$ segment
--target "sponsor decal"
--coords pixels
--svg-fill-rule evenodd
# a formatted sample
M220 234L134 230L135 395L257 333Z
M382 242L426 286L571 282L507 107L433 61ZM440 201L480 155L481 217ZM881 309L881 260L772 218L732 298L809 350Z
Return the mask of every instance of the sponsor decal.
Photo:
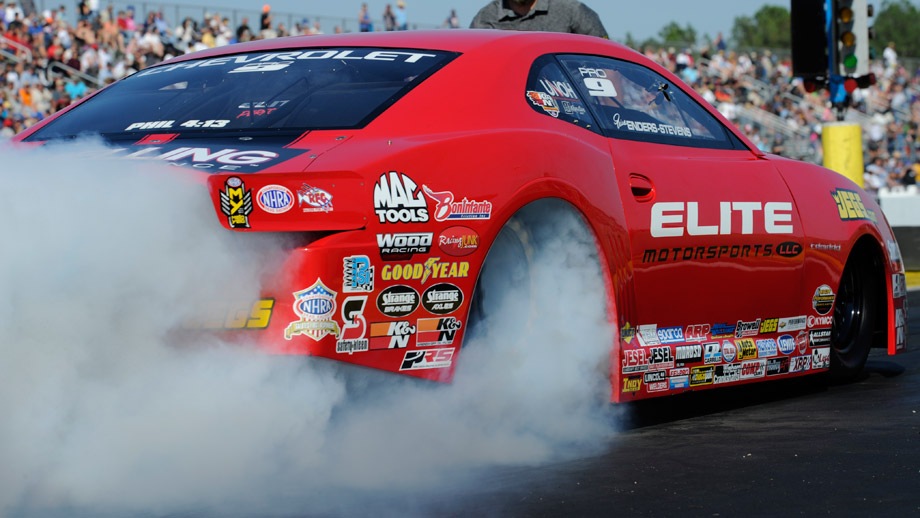
M902 260L901 252L898 245L897 241L891 240L886 240L886 245L889 255L890 261L898 266Z
M477 232L467 227L459 226L455 226L446 229L441 232L438 238L438 246L442 252L448 255L459 257L463 257L471 254L478 249L480 241L480 237Z
M433 233L388 233L376 235L378 247L381 257L385 260L397 260L410 258L415 254L428 254L431 250L433 239Z
M259 190L257 194L257 203L262 210L270 214L281 214L289 211L294 205L294 197L292 191L284 186L276 185L266 185Z
M219 57L150 68L137 72L139 76L159 74L199 67L233 67L230 72L279 71L296 62L303 62L306 67L311 61L324 60L359 60L408 63L416 63L429 58L437 58L436 54L403 51L362 49L321 49L317 50L292 51L256 53Z
M629 131L657 134L681 136L682 137L692 137L692 131L687 126L676 126L660 123L656 124L651 122L630 120L623 119L619 113L615 113L612 118L612 122L616 127L618 131L625 127ZM593 87L588 86L589 89Z
M824 369L830 367L830 347L823 348L813 349L812 354L812 369Z
M688 247L676 247L656 249L644 249L642 264L683 261L718 260L756 258L765 258L774 256L774 244L756 244L752 245L719 245Z
M298 201L303 213L312 213L319 212L328 213L334 211L332 195L323 190L304 183L298 191Z
M708 385L713 383L714 367L712 366L705 366L703 367L693 367L691 370L689 384L692 386Z
M409 342L412 336L416 334L418 328L407 321L394 321L390 322L370 323L369 347L371 350L400 349L408 347Z
M294 336L303 334L317 342L329 334L337 338L341 333L338 325L332 318L336 308L336 292L331 290L319 279L310 287L294 293L294 300L293 309L299 320L290 323L284 333L285 340L291 340Z
M546 93L554 97L572 100L578 100L578 97L574 88L568 82L564 81L541 79L538 81Z
M836 243L811 243L810 248L814 250L840 252L842 248L840 244Z
M183 329L219 330L266 329L269 325L275 303L275 299L259 299L249 306L226 308L227 307L218 308L213 311L208 311L208 315L201 318L197 318L183 323Z
M703 350L702 345L698 344L693 345L686 345L675 347L675 361L683 365L695 363L702 361L703 355Z
M429 312L438 315L444 315L452 313L459 308L463 301L463 293L457 286L447 283L441 283L432 286L425 291L422 297L422 306Z
M673 368L675 360L670 347L665 346L663 347L654 347L649 350L649 368L654 369L666 369Z
M620 337L626 344L630 344L636 334L636 330L628 322L620 329Z
M827 346L831 345L831 329L817 329L809 331L809 342L812 348Z
M739 320L736 325L734 337L739 338L754 336L758 335L761 322L761 318L754 321L747 322Z
M481 220L485 220L490 219L493 206L491 202L470 200L465 197L460 201L456 201L454 195L451 191L436 192L431 189L427 185L423 185L423 192L431 199L436 202L436 206L434 210L434 219L439 222L451 220L468 220L472 219Z
M165 161L175 166L193 168L200 171L221 171L254 172L268 166L279 158L288 159L304 151L302 150L284 150L284 156L276 152L253 149L245 149L229 148L213 150L205 147L190 147L148 146L139 149L127 148L115 148L111 150L112 155L127 159L150 160L160 160Z
M766 371L766 375L769 376L784 374L788 373L790 369L790 359L787 357L781 357L779 358L772 358L767 360Z
M812 356L797 356L791 358L789 372L791 373L802 372L807 371L811 369L811 364Z
M839 217L842 221L863 220L868 220L873 222L877 222L877 216L873 211L866 208L860 196L857 192L843 189L839 189L832 191L831 195L837 207Z
M689 388L689 374L686 375L674 376L669 377L669 388L672 390Z
M623 393L635 393L640 391L642 386L642 377L624 377L622 381L623 381Z
M737 354L737 349L735 345L732 341L728 340L723 340L721 348L722 354L724 361L729 363L733 362L736 358Z
M381 268L381 277L383 281L415 280L424 284L430 279L442 279L465 278L469 276L469 262L441 262L441 257L430 257L424 263L385 265Z
M715 339L716 338L722 338L733 337L735 332L736 327L734 324L722 323L712 324L711 333L711 337Z
M772 339L760 339L756 340L756 344L758 352L758 357L763 358L771 357L777 355L777 344L775 340L771 338Z
M775 318L769 318L763 320L759 330L759 334L771 334L777 332L779 323L779 319Z
M685 368L677 368L669 370L669 376L671 377L688 376L690 372L689 368L683 367Z
M640 325L638 329L638 337L641 346L653 346L660 345L661 343L658 338L657 327L656 323L649 325Z
M799 354L805 354L807 349L808 341L807 333L804 331L800 331L795 338L796 346Z
M776 246L775 251L776 255L783 257L792 258L799 256L803 252L803 247L800 243L794 242L783 242Z
M340 339L336 341L336 352L340 354L345 353L350 355L356 352L364 352L369 350L369 341L366 337L367 323L363 313L367 302L367 296L349 296L342 302L341 315L343 322Z
M794 337L788 334L785 334L780 336L777 340L778 348L781 353L785 355L789 355L795 351L796 347L796 341Z
M824 327L832 325L833 317L832 315L816 317L812 315L807 317L807 328L820 327Z
M357 255L343 258L343 292L348 293L362 293L374 291L374 267L371 263L369 257L364 255Z
M380 175L374 189L374 207L380 223L423 223L429 221L427 202L417 184L409 176L394 171Z
M757 358L757 354L758 352L757 347L753 339L747 338L735 340L735 344L737 348L737 360L743 360Z
M561 104L562 110L568 115L576 117L583 117L587 115L587 110L582 103L565 100L562 100L560 104ZM651 392L651 388L647 385L647 390ZM666 383L665 385L665 391L666 389Z
M650 393L661 392L669 390L669 384L667 379L663 380L665 381L646 383L646 391Z
M397 285L385 289L377 296L377 309L385 316L395 318L402 318L408 316L418 308L420 300L418 292L409 286Z
M645 349L625 349L623 352L623 357L621 361L622 367L621 372L625 374L639 372L647 371L649 367Z
M419 319L417 322L417 347L452 345L456 336L457 332L462 326L462 322L454 317L444 317L440 318L433 318Z
M700 202L659 202L652 205L650 232L652 237L659 238L690 236L729 235L735 234L750 235L755 233L755 220L758 224L757 228L763 227L765 234L793 234L792 215L792 202L719 202L718 209L711 203L704 211L707 217L700 217ZM741 223L740 228L733 225L739 218Z
M157 129L171 129L176 122L175 120L164 120L160 121L137 122L129 124L124 130L125 131L152 130Z
M767 360L763 359L748 361L741 363L741 379L743 380L761 378L765 376Z
M895 312L895 318L896 350L900 350L906 347L906 300L905 303L905 307L896 309Z
M815 311L821 315L827 315L833 307L835 298L835 294L831 288L825 284L818 287L815 292L813 298L813 307Z
M707 340L711 327L709 324L688 325L685 331L685 338L687 342L701 342Z
M550 95L546 93L537 91L527 91L526 93L527 97L532 104L538 108L542 109L547 114L558 119L560 110L556 100Z
M231 228L250 228L249 215L253 211L251 190L246 190L244 182L238 177L233 176L226 179L225 184L225 189L219 193L221 211L228 217L228 223Z
M663 344L678 343L684 342L683 329L677 325L676 327L658 328L657 331L658 340Z
M713 384L721 384L741 381L741 364L729 364L727 365L722 365L716 366L713 379Z
M892 289L894 298L902 298L907 296L906 276L901 273L897 274L892 274Z
M802 315L803 316L789 317L779 319L778 328L778 332L790 332L807 329L807 321L806 316Z
M437 369L451 367L454 352L454 348L440 348L442 349L424 350L417 350L407 351L400 367L400 371L407 370Z
M668 377L666 371L654 371L652 372L648 372L644 374L644 380L646 384L665 381L666 382Z
M721 363L722 359L722 354L720 345L717 341L703 344L704 352L703 358L704 364L714 364Z

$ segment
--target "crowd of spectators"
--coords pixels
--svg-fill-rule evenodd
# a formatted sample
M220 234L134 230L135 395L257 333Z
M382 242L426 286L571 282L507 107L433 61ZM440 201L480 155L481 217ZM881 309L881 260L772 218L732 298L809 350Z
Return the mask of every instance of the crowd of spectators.
M0 137L10 137L99 87L168 58L188 52L251 40L324 33L319 21L310 24L306 18L290 27L274 21L270 5L264 5L257 26L244 17L234 28L228 18L214 12L201 21L187 17L175 26L154 10L139 18L132 7L116 10L110 5L100 10L99 0L79 0L75 25L70 22L65 6L26 15L15 0L1 1L3 69L0 79ZM824 124L838 119L825 90L808 93L801 81L793 78L790 59L770 52L733 52L719 36L711 46L698 49L642 49L646 55L676 73L737 126L763 151L821 163L822 159L821 131ZM869 88L854 92L857 109L848 112L866 114L855 119L863 127L866 165L865 186L870 191L914 184L920 169L920 75L902 65L892 44L872 66L879 82ZM365 2L357 16L357 28L362 31L408 29L405 1L386 5L376 27ZM454 28L461 25L453 9L442 26Z

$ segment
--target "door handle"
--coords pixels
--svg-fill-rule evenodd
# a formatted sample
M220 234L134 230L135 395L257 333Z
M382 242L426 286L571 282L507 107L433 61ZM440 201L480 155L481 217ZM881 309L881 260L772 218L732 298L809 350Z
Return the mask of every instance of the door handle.
M654 196L654 191L655 191L653 182L645 176L637 173L631 173L629 176L629 183L632 194L638 201L650 201Z

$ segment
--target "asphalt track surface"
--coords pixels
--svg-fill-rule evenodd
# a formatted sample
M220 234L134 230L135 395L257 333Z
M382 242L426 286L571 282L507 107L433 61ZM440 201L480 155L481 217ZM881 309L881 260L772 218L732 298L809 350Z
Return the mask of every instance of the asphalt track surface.
M624 429L600 455L548 466L502 470L481 481L480 490L467 494L441 508L425 511L443 516L920 516L920 310L914 310L909 318L909 352L893 357L873 350L862 379L850 384L830 385L824 380L802 379L696 393L632 405ZM920 290L909 292L910 308L920 308Z

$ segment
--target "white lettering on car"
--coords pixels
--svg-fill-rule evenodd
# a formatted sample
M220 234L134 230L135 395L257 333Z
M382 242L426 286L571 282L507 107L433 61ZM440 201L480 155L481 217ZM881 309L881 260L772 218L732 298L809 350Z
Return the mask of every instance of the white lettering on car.
M792 204L788 202L769 202L765 204L758 202L719 202L719 224L701 224L699 202L662 202L652 205L650 233L656 238L691 236L722 235L731 235L737 233L744 235L754 234L755 220L760 219L767 234L783 235L793 233L792 217ZM740 232L733 230L733 220L738 213L741 220Z

